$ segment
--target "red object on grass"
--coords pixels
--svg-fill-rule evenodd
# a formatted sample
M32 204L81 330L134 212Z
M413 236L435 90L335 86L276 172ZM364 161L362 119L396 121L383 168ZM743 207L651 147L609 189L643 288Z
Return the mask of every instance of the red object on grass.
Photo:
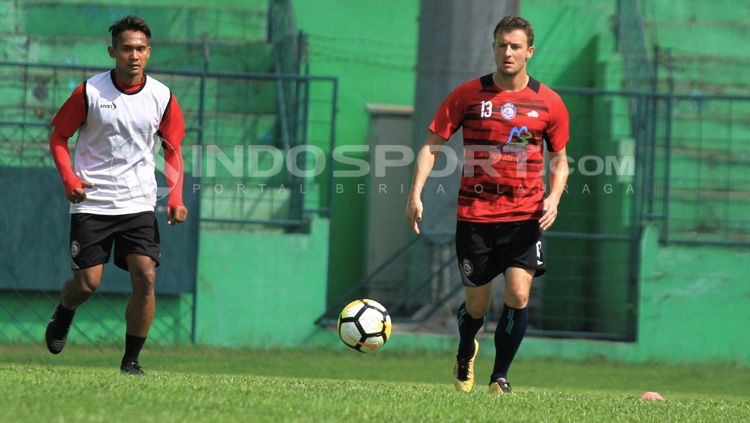
M657 392L645 392L641 395L640 399L642 400L663 401L666 399Z

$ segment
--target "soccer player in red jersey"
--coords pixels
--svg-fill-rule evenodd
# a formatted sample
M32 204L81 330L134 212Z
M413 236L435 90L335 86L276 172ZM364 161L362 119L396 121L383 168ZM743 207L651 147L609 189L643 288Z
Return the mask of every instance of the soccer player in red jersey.
M457 312L460 338L453 384L458 391L470 392L474 384L474 362L479 346L475 338L484 321L491 297L491 281L502 272L505 277L504 308L495 332L495 361L489 387L491 392L512 392L506 375L526 331L528 320L527 305L533 278L546 272L542 250L542 231L549 229L557 217L558 204L565 188L568 174L566 147L569 137L568 112L559 95L527 74L527 62L534 55L533 30L528 20L515 16L505 16L493 31L496 71L460 85L445 98L429 127L430 132L419 153L405 216L417 234L423 213L421 193L440 149L457 129L463 126L465 156L457 209L456 248L466 299ZM545 167L543 149L546 144L550 160L550 186L546 199L542 172Z
M164 150L166 180L170 188L167 211L168 224L172 225L186 221L188 212L182 201L183 170L180 144L184 136L184 121L179 105L169 88L144 72L151 50L149 42L151 30L142 17L128 16L111 25L112 44L107 50L116 63L114 69L91 77L75 89L52 120L54 130L50 140L50 149L71 206L70 250L73 278L64 284L60 300L47 327L45 338L49 351L56 355L62 351L77 307L87 300L99 286L104 266L109 260L113 245L115 265L129 272L131 277L132 293L126 309L126 334L125 351L120 368L125 374L143 375L138 359L154 316L155 306L155 271L160 259L159 233L154 213L157 193L155 174L155 151L161 146ZM78 130L73 169L67 141Z

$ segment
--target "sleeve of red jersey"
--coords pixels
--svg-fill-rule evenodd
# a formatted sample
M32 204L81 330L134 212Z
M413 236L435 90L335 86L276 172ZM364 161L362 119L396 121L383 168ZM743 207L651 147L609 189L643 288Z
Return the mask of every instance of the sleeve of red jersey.
M437 111L433 119L428 128L432 132L447 140L461 125L464 118L467 103L466 89L465 85L461 85L455 89L446 97Z
M547 145L551 151L559 151L565 148L569 139L569 116L567 108L561 98L555 93L550 105L550 120L546 131L549 141Z
M170 190L168 201L168 207L174 207L183 204L182 193L183 187L184 169L181 150L180 146L185 134L184 121L181 109L174 95L172 95L164 116L160 124L159 131L163 139L163 147L165 162L165 177Z
M71 167L71 157L67 143L69 138L78 130L81 125L85 123L87 115L87 102L85 94L85 83L78 86L58 111L50 123L55 127L49 141L50 150L52 157L64 186L66 196L69 196L74 189L83 188L81 180L74 173Z

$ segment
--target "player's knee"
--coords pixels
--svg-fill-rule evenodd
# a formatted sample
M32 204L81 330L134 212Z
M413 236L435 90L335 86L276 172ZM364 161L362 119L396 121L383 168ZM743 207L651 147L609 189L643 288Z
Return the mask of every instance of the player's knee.
M151 267L140 267L130 269L134 292L143 293L150 293L154 291L156 273L155 268Z
M465 305L467 313L472 317L476 319L481 318L487 313L489 306L489 301L479 300L472 301L466 301L466 305Z
M505 303L509 306L518 309L526 307L528 303L529 296L527 292L522 289L514 290L506 291L505 298Z
M93 276L84 274L79 276L74 279L73 286L79 291L84 294L91 294L98 289L100 282L100 278Z

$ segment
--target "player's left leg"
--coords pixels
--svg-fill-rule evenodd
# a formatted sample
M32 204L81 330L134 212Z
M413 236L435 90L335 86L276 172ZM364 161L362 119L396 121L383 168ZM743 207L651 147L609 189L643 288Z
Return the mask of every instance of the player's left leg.
M528 301L535 270L515 267L509 267L505 272L505 281L504 308L495 333L494 341L496 349L495 361L491 378L490 390L494 392L511 393L511 387L507 379L507 373L526 332L528 324Z
M160 252L160 241L158 227L153 211L124 216L120 224L121 230L115 240L115 265L129 272L131 277L132 293L126 309L126 338L125 351L121 364L121 369L124 373L138 375L143 374L138 359L154 317L156 297L155 290L156 268L159 264Z
M137 359L144 344L154 317L156 300L155 289L156 263L151 257L137 254L129 254L126 259L131 277L132 293L126 309L126 342L125 351L121 365L121 370L126 373L135 374L143 374Z

